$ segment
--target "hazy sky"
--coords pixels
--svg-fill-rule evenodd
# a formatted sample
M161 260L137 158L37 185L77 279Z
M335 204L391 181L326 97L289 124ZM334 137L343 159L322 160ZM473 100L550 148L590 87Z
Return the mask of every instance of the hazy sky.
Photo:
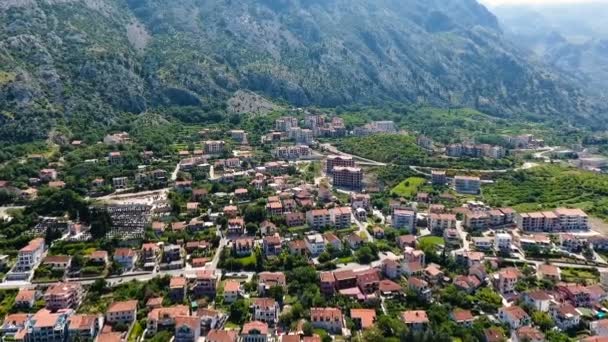
M522 4L533 5L540 4L544 5L549 4L563 4L578 3L582 3L597 2L597 0L479 0L480 2L485 4L489 6L493 6L511 4L518 4L518 5Z

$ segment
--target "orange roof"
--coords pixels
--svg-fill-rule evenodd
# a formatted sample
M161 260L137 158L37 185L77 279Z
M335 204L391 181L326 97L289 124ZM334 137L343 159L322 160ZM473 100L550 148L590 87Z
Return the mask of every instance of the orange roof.
M235 292L239 291L240 287L240 283L236 281L232 280L228 280L224 285L224 292Z
M21 288L18 293L15 299L15 302L31 302L35 301L36 291L32 289L29 289Z
M135 255L135 251L129 248L117 248L114 253L114 256L121 257L132 257Z
M182 326L186 326L190 328L191 331L197 330L200 325L201 325L200 318L195 316L179 316L175 318L175 324L176 328L178 328Z
M69 329L72 330L81 330L90 329L92 325L96 324L98 317L94 315L74 315L69 318Z
M255 298L254 301L254 306L259 307L266 310L270 309L276 306L276 302L274 299L270 298Z
M136 300L130 300L126 301L123 301L113 302L107 310L107 312L119 312L134 311L137 309L138 301Z
M102 332L98 337L97 342L122 342L123 338L122 340L123 333L117 332Z
M30 241L27 246L26 246L21 249L20 248L20 252L32 252L38 249L43 245L44 245L44 239L42 238L37 238Z
M527 317L528 317L528 315L521 307L517 306L513 306L509 307L503 307L502 309L504 313L518 320L521 320Z
M236 331L219 330L215 329L211 329L208 334L207 337L207 342L236 342L238 334Z
M360 319L361 323L361 328L366 329L372 327L374 323L376 317L376 313L375 310L371 309L351 309L350 314L352 319Z
M176 305L170 307L160 308L156 308L148 313L148 320L158 320L162 317L166 317L175 318L179 316L189 316L189 308L184 305Z
M529 326L524 326L519 328L516 332L516 334L518 338L518 340L545 340L545 337L543 333L542 333L537 329L533 327Z
M453 319L457 322L469 321L474 319L474 317L470 310L466 310L460 309L457 309L453 310L452 315Z
M37 328L51 327L55 326L62 312L61 311L54 313L46 309L41 309L32 317L35 322L34 326Z
M342 313L340 309L331 307L321 308L314 308L314 307L310 309L311 320L315 321L322 320L342 320Z
M426 311L422 310L412 310L410 311L406 311L402 313L402 318L405 323L409 324L418 323L422 324L424 323L428 323L429 321Z
M97 250L90 254L90 258L95 259L100 259L107 258L108 256L108 252L106 251L101 250Z
M268 326L266 323L258 321L253 321L244 324L242 329L241 334L248 334L252 333L256 331L260 333L259 334L263 335L267 335L268 333Z
M30 314L24 313L16 313L14 314L10 314L6 316L4 320L4 324L18 325L23 325L25 322L30 316Z
M172 289L177 288L181 288L185 287L187 283L187 279L183 277L172 277L170 280L170 288Z

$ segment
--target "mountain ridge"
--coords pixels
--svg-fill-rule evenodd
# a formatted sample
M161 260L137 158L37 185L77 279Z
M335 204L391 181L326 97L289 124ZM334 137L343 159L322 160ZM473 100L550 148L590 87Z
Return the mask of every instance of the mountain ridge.
M186 0L170 4L156 0L12 0L0 8L0 91L0 133L9 141L19 141L43 138L51 128L63 125L89 127L109 122L120 112L136 113L176 106L197 106L206 111L226 111L228 99L239 90L253 91L261 95L298 106L335 106L355 104L378 105L392 101L443 106L472 107L500 117L530 112L547 117L555 115L588 118L601 110L574 80L521 57L517 49L504 40L496 17L474 0L376 0L312 0L308 1L290 0Z

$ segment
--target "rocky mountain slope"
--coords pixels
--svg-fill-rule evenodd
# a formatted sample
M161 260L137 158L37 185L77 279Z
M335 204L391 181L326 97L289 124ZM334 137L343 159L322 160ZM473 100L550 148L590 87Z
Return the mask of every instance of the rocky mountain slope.
M0 136L3 140L20 141L43 138L51 128L67 126L84 129L107 122L120 112L142 112L152 108L159 111L172 106L195 106L207 111L223 111L231 107L226 102L238 90L247 90L298 106L315 105L381 104L391 101L449 106L469 106L500 116L522 113L541 115L577 115L583 118L599 110L574 80L530 61L505 40L495 17L474 0L179 0L5 0L0 3Z

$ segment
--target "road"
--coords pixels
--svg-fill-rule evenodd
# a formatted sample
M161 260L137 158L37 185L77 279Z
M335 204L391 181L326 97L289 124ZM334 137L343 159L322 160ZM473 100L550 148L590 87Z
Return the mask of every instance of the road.
M374 239L372 235L368 233L367 228L366 230L367 223L361 223L353 214L352 218L353 222L358 226L358 230L357 232L359 236L364 236L368 237L366 238L367 242L374 242Z

